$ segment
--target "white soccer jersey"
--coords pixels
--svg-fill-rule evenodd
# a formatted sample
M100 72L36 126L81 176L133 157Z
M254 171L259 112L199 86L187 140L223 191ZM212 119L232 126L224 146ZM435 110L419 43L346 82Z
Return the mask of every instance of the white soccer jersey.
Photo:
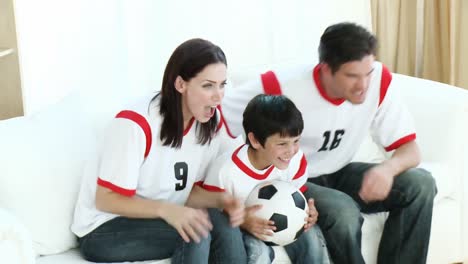
M302 151L299 151L291 160L287 169L281 170L272 165L263 170L258 170L253 167L248 157L248 145L242 145L233 152L222 154L210 168L202 188L211 191L223 192L225 191L244 202L247 198L249 194L258 184L269 181L278 180L290 182L304 193L307 190L305 185L307 178L307 161Z
M391 151L408 142L414 140L416 136L412 119L407 109L395 96L391 83L392 76L388 69L379 62L375 62L365 102L356 106L347 101L329 98L320 84L319 78L320 64L314 67L308 66L293 70L269 72L263 74L257 79L250 81L238 86L226 93L222 105L223 113L232 134L237 135L242 133L242 113L250 99L259 93L274 94L283 94L291 99L302 113L304 121L304 128L301 138L301 147L306 155L308 162L314 167L310 171L309 177L314 177L324 174L332 173L340 169L350 162L364 139L370 131L374 141L384 147L386 151Z
M116 117L111 123L97 163L88 168L81 188L76 208L72 230L79 238L90 232L103 223L117 216L97 209L95 203L96 183L113 191L125 196L138 196L154 200L164 200L181 205L185 204L194 184L202 185L209 162L218 156L222 144L228 143L226 132L223 125L221 112L217 111L216 115L221 117L218 127L218 133L211 143L203 145L197 143L196 131L198 122L193 121L185 131L181 148L177 149L169 146L163 146L160 137L160 130L162 118L159 114L159 97L150 104L152 96L145 98L134 106L118 113Z

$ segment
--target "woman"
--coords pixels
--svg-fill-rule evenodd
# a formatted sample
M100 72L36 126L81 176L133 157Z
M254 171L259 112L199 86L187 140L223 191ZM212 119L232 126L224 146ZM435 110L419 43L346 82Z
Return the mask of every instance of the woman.
M243 222L244 210L242 203L230 196L219 193L210 193L197 186L203 183L208 163L217 156L225 142L226 132L222 126L221 115L217 109L224 95L227 64L224 52L217 46L203 39L192 39L181 44L172 54L165 69L161 91L154 96L146 98L133 106L118 113L110 126L95 170L88 177L84 178L76 208L72 230L79 237L80 249L85 259L96 262L114 262L172 258L172 263L246 263L246 255L238 226ZM223 208L229 219L219 210L202 208Z

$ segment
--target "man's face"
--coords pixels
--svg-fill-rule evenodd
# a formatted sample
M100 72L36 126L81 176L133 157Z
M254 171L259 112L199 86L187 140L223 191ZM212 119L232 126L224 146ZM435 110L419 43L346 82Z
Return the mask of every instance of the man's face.
M331 75L331 80L330 85L327 90L328 95L334 98L344 99L354 104L362 104L365 100L369 85L371 75L374 69L373 64L375 59L373 55L369 55L358 61L353 61L342 64L339 69L335 73Z

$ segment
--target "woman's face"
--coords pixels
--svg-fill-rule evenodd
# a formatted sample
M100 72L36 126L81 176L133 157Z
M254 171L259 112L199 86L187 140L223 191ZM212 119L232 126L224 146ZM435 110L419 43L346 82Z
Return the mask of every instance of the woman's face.
M184 81L180 76L176 81L176 87L182 95L182 103L184 123L184 129L189 121L193 118L202 123L208 122L210 118L214 116L216 108L221 102L224 96L224 87L226 83L226 76L227 68L225 64L222 63L208 64L202 71L188 81ZM178 80L180 83L177 85Z

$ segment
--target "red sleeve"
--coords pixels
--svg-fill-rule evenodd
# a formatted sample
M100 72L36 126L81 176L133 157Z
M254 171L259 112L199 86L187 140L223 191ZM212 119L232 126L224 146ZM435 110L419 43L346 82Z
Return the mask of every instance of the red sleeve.
M265 94L274 95L281 95L282 93L280 85L278 80L274 72L273 71L269 71L261 75L261 79L263 87Z
M392 80L392 75L391 73L385 65L382 65L382 73L380 87L380 91L379 106L380 106L384 99L390 84Z
M151 128L149 124L145 118L139 114L133 111L125 110L120 112L116 115L116 118L125 118L133 121L139 125L142 129L144 132L146 139L146 147L144 157L146 158L148 155L150 151L152 143L152 135Z

